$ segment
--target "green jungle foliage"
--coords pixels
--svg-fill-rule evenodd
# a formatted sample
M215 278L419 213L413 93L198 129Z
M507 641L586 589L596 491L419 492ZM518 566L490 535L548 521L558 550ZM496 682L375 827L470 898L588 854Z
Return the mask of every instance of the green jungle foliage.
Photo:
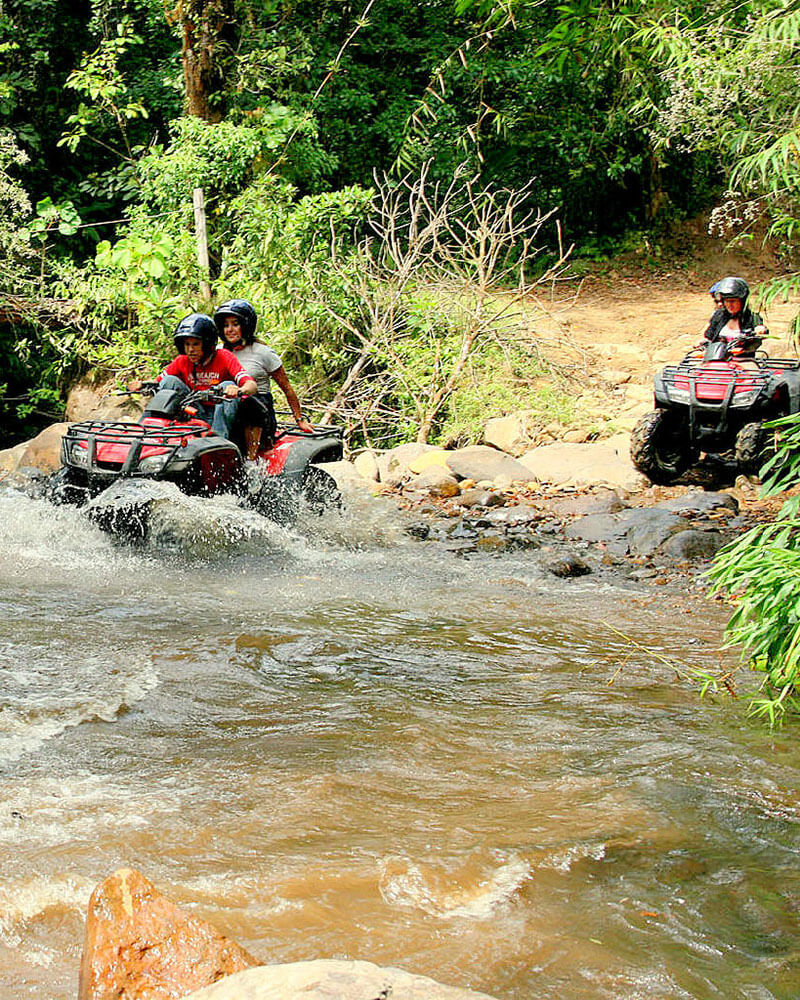
M740 646L751 667L764 675L759 694L751 700L751 712L775 725L800 709L800 497L792 496L785 501L774 522L751 529L717 555L709 575L715 586L715 592L729 594L737 607L726 628L729 646ZM771 422L777 444L761 471L763 496L774 496L800 486L800 416L794 415Z
M561 239L589 257L607 253L628 235L713 206L711 228L729 238L752 239L765 217L785 252L788 270L762 292L762 301L800 288L800 273L791 270L800 225L799 0L572 0L532 3L521 0L367 0L355 5L332 0L184 0L166 8L161 0L4 0L0 5L0 342L7 359L0 400L4 445L24 437L58 413L66 388L79 371L98 365L121 378L155 371L172 353L171 332L180 316L235 295L251 298L260 314L262 335L282 353L300 391L321 410L334 404L352 442L388 444L417 435L444 442L475 440L486 417L524 407L569 424L571 400L535 348L502 313L515 262L525 289L551 266L560 243L554 227L534 227L535 244L500 240L484 261L469 256L470 198L464 198L425 253L413 249L455 175L472 178L487 205L501 188L516 192L529 208L557 214ZM717 559L714 582L739 600L729 631L766 678L754 710L774 722L797 704L799 502L790 500L777 524L747 534ZM424 177L430 199L402 233L385 226L386 192L411 190ZM767 490L795 483L800 430L785 423ZM197 262L191 192L205 191L210 259L207 274ZM195 28L208 26L210 71L203 75L185 56L207 44ZM541 392L541 374L556 388ZM448 266L461 255L470 267Z
M77 320L62 336L74 363L30 372L29 391L58 397L73 366L105 365L121 375L162 362L171 352L171 328L181 315L234 294L251 296L262 316L262 329L287 357L298 382L322 404L336 393L368 334L353 276L376 175L398 179L424 171L446 185L462 165L484 185L529 190L529 204L557 210L563 238L598 245L705 204L721 177L770 207L776 230L791 244L796 183L792 116L797 105L792 58L800 28L794 4L762 1L711 6L686 0L567 0L563 3L377 0L359 5L279 0L230 0L233 18L216 37L212 121L182 115L189 89L180 50L196 18L223 8L201 0L185 0L167 13L161 0L82 0L5 0L0 12L0 295L69 300ZM192 188L205 190L211 270L200 275L194 247ZM445 405L432 433L473 434L455 427L469 408L463 400L458 420ZM444 312L434 324L437 356L446 359L453 326ZM409 392L390 394L403 430L416 419ZM488 365L489 340L476 340L468 369ZM419 334L418 359L425 358L430 338ZM541 235L545 247L556 247L554 228ZM715 128L720 112L729 116L730 129ZM413 310L397 329L413 329ZM210 301L199 290L210 283Z

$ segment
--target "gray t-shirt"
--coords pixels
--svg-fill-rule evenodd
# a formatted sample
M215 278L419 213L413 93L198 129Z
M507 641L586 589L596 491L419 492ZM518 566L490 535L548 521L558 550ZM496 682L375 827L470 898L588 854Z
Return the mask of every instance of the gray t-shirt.
M270 374L282 367L282 360L274 350L259 342L254 343L233 352L235 357L252 378L256 381L259 393L270 393Z

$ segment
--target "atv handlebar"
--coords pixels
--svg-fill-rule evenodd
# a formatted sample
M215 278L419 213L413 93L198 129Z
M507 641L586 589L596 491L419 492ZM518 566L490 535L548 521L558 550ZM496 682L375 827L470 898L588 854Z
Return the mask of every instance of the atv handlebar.
M154 395L158 388L158 381L144 380L132 380L129 384L128 388L124 390L120 390L117 394L122 395L131 395L135 394ZM138 382L138 388L131 388L130 386Z

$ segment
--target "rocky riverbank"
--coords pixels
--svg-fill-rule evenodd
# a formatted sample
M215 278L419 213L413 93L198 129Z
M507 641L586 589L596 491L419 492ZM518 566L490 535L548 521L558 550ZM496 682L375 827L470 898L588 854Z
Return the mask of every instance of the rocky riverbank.
M353 462L327 466L344 491L365 490L393 500L406 518L406 531L422 543L465 556L526 551L541 572L567 578L591 574L659 585L689 576L699 580L716 552L739 533L771 516L780 502L759 500L757 484L742 476L735 481L723 465L708 463L696 471L694 479L672 487L652 486L633 467L627 454L627 434L596 443L549 445L535 448L518 459L487 446L448 451L423 445L404 445L382 454L361 453Z
M593 574L661 585L686 573L698 578L716 552L734 536L772 513L776 504L758 500L757 487L743 476L736 480L719 464L698 469L692 479L670 488L651 486L634 467L628 453L630 435L623 433L595 442L556 442L535 446L526 438L524 413L488 422L485 438L493 443L452 450L423 444L406 444L383 452L363 451L345 461L326 466L345 494L369 494L391 500L401 513L407 533L421 543L468 557L476 553L493 555L522 550L530 553L532 567L562 578ZM34 439L0 453L0 474L8 484L35 491L45 476L58 468L60 440L66 424L54 424ZM87 396L73 418L136 419L138 411L127 396L104 401Z
M78 1000L175 1000L182 997L203 1000L336 1000L459 1000L493 1000L488 995L446 985L397 969L354 960L318 960L274 965L264 963L208 923L175 905L138 871L122 868L100 883L90 898L78 987Z

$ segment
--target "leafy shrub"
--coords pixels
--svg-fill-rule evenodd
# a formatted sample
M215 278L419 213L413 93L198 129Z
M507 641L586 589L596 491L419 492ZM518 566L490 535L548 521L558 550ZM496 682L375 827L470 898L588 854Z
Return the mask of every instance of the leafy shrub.
M792 497L783 504L774 523L754 527L718 553L709 574L716 592L730 595L736 607L726 629L727 646L741 646L751 668L764 674L761 690L751 701L751 712L767 719L773 725L783 720L787 712L800 710L800 497ZM776 420L769 425L779 435L775 452L762 469L762 495L769 496L800 485L800 414Z

